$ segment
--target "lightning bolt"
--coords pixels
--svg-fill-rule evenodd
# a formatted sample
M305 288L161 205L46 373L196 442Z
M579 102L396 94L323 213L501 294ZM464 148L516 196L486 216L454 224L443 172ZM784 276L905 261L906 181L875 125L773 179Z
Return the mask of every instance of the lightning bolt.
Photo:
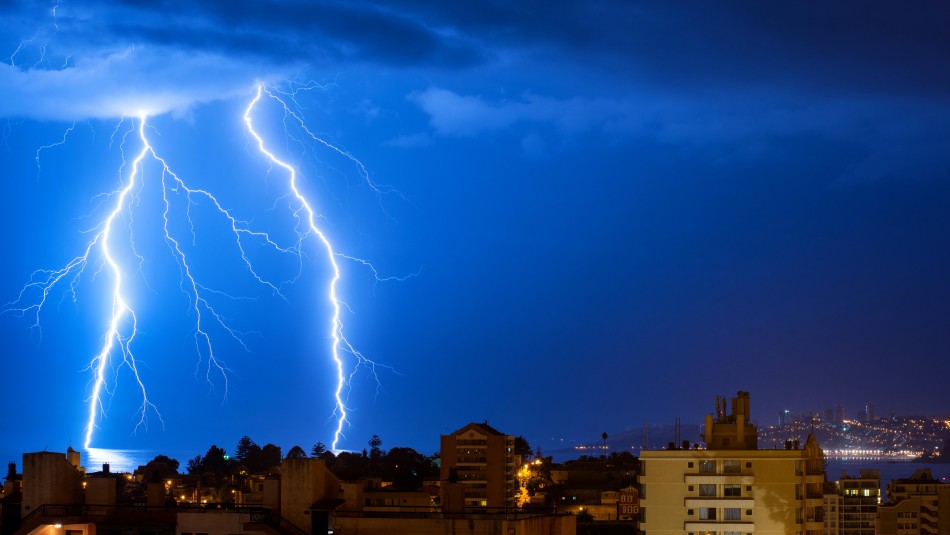
M179 268L181 292L187 297L189 314L194 317L192 332L197 356L196 375L203 363L205 380L213 387L212 376L220 376L227 397L229 367L216 355L210 328L220 329L248 351L241 332L229 326L212 304L210 296L235 297L202 284L196 276L189 257L187 242L173 232L170 222L179 204L184 206L184 216L190 230L191 246L195 246L195 228L191 213L193 207L203 203L228 223L235 247L250 278L283 299L282 287L293 280L273 282L256 270L245 248L250 242L264 246L278 254L292 255L302 262L302 244L307 237L316 236L332 274L327 284L325 298L333 309L326 326L331 340L329 351L336 382L333 392L335 425L331 449L337 451L349 413L346 400L353 377L362 366L367 366L380 385L375 369L380 365L364 356L344 334L343 312L351 310L340 297L338 288L342 275L340 261L353 262L369 270L377 283L394 280L403 281L421 272L402 277L382 276L372 263L360 258L338 252L325 232L317 223L320 217L299 186L297 169L274 154L254 127L252 117L264 96L278 104L284 115L285 126L290 119L313 141L352 161L360 175L377 195L396 191L372 182L363 163L344 150L316 136L282 96L294 103L294 94L286 96L260 83L243 116L247 131L271 166L286 171L289 195L293 200L292 213L297 220L295 244L289 247L281 246L266 233L252 229L247 222L236 218L210 191L191 187L171 169L167 161L156 152L147 135L151 128L145 115L119 121L110 137L110 147L119 135L123 159L118 171L120 187L104 195L108 212L90 232L92 236L79 254L60 268L35 271L15 299L4 306L2 312L31 317L35 329L39 330L41 315L56 288L63 287L76 303L78 285L87 269L106 274L111 284L110 311L99 350L85 368L91 372L84 446L89 449L100 418L105 415L107 402L114 390L109 387L123 368L130 372L140 397L135 430L148 424L149 415L153 414L165 425L157 406L150 400L133 346L138 332L138 318L126 290L127 271L115 253L124 247L130 257L137 260L140 274L144 259L136 249L133 228L133 215L146 181L145 160L154 162L160 170L158 180L162 197L161 226L165 243ZM134 132L140 147L129 163L125 158L125 144ZM73 124L64 134L62 140L38 149L35 156L38 169L41 151L67 143ZM127 227L128 245L119 244L115 229L123 224ZM130 126L120 133L127 121Z
M332 312L328 327L331 340L330 354L336 371L336 385L333 395L335 406L336 425L331 446L331 450L338 451L338 447L348 415L348 409L344 397L344 392L359 364L367 363L375 370L376 363L366 358L345 336L341 310L347 305L339 298L338 285L341 279L341 269L337 259L346 259L361 263L371 270L376 281L397 279L393 277L381 278L372 264L362 259L338 253L325 232L316 224L317 216L312 204L297 186L298 173L295 167L280 159L267 148L263 138L254 128L252 114L264 95L278 103L287 117L291 118L314 141L351 160L377 196L384 192L369 176L364 165L349 153L313 134L306 124L277 93L268 89L262 84L258 84L256 94L247 107L243 117L247 130L256 142L259 150L272 164L284 170L288 177L288 185L302 212L296 211L298 219L303 216L306 230L301 239L307 234L314 234L320 243L333 273L326 290L326 297L332 308ZM344 360L344 353L357 358L357 366L347 375Z

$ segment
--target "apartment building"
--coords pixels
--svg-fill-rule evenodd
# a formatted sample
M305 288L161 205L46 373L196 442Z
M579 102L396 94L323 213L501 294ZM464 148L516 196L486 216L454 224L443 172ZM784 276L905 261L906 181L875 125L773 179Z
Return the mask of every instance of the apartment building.
M739 392L732 400L731 411L727 413L725 399L717 397L715 413L707 415L703 436L705 447L692 448L686 441L681 447L673 443L666 450L643 450L640 457L641 515L640 529L648 535L683 534L695 535L786 534L821 535L823 527L823 453L811 434L801 448L797 442L789 442L784 450L764 450L757 447L757 429L750 421L750 398L748 392Z
M514 452L514 437L500 432L486 423L471 423L448 435L441 435L441 476L444 490L448 490L450 495L443 497L442 505L450 507L454 499L450 489L457 484L465 510L481 509L494 510L515 507L518 484L516 477L518 461Z

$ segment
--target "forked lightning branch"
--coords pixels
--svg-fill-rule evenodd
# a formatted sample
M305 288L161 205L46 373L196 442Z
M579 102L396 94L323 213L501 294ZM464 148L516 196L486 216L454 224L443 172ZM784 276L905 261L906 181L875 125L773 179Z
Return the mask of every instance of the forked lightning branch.
M376 195L383 192L370 178L361 162L345 151L315 135L279 92L260 84L242 116L248 135L273 170L283 174L292 203L291 210L297 220L295 243L282 246L266 232L253 229L221 204L211 191L190 186L172 170L167 160L156 152L149 140L148 116L142 115L130 120L133 125L124 136L135 132L141 147L130 162L123 161L120 173L122 185L108 195L110 209L94 228L91 238L80 253L60 268L36 270L16 298L3 311L31 318L35 327L39 328L44 311L51 304L53 293L66 292L74 297L83 273L92 270L97 276L108 275L111 293L107 297L111 304L100 348L91 358L88 368L92 375L88 400L88 416L84 426L84 446L90 448L121 370L128 370L140 397L135 429L147 424L149 417L161 418L159 408L151 401L136 358L136 338L139 328L138 318L129 298L126 283L130 276L117 259L119 251L139 257L131 238L122 239L116 227L126 224L128 236L132 236L131 216L145 190L143 181L156 179L144 171L145 161L151 160L159 164L163 238L181 273L181 289L186 294L194 321L193 331L194 350L208 380L215 374L223 380L226 395L229 368L216 352L212 331L225 333L246 348L241 333L230 326L209 299L209 294L217 293L195 277L190 256L171 223L176 201L184 200L189 206L199 199L210 202L218 216L226 221L248 277L278 294L284 281L271 281L257 270L246 251L248 246L264 246L275 254L301 257L316 252L325 262L330 274L322 295L314 296L329 304L330 318L315 318L313 322L322 323L331 345L313 352L328 354L335 377L335 387L332 392L334 429L331 447L337 451L347 419L346 393L350 379L361 364L375 366L347 338L344 328L344 305L340 298L341 261L348 260L369 268L378 281L404 278L380 278L375 268L365 260L339 253L318 221L320 217L315 204L301 191L298 169L276 156L254 125L254 115L261 113L262 101L273 101L287 120L297 123L311 140L349 159ZM193 228L194 222L186 214L188 227Z

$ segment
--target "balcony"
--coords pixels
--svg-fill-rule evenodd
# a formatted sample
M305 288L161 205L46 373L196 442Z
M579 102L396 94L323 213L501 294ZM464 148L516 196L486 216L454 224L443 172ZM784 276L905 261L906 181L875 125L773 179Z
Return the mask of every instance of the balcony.
M695 473L685 474L684 479L686 484L734 484L749 485L754 484L755 480L754 476L750 474L717 474Z
M684 499L684 507L696 509L705 507L708 508L734 508L745 509L754 508L755 500L751 497L689 497Z
M713 521L701 521L688 521L684 523L684 529L688 532L711 532L713 533L727 531L732 531L744 533L755 533L755 524L752 522L726 521L721 522Z

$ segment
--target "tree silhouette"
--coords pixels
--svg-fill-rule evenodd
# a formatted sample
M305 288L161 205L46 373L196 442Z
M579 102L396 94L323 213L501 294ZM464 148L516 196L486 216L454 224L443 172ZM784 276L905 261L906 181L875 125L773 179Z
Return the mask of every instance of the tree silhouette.
M311 457L320 458L327 450L325 444L321 442L317 442L313 447L311 451Z
M251 439L246 435L240 439L235 450L234 458L239 463L247 465L255 460L252 457L260 453L260 447Z
M179 461L170 458L164 455L158 455L145 465L140 467L138 471L143 475L144 481L149 482L157 482L178 475Z
M514 454L521 456L525 460L529 459L534 453L527 439L522 436L516 436L514 440Z
M261 463L259 469L260 472L270 471L279 467L282 459L281 447L268 443L261 450Z
M373 460L381 458L384 454L380 447L382 445L382 441L378 435L374 434L368 443L371 447L370 456Z
M288 452L286 456L287 459L303 459L307 458L306 452L299 446L295 445Z

